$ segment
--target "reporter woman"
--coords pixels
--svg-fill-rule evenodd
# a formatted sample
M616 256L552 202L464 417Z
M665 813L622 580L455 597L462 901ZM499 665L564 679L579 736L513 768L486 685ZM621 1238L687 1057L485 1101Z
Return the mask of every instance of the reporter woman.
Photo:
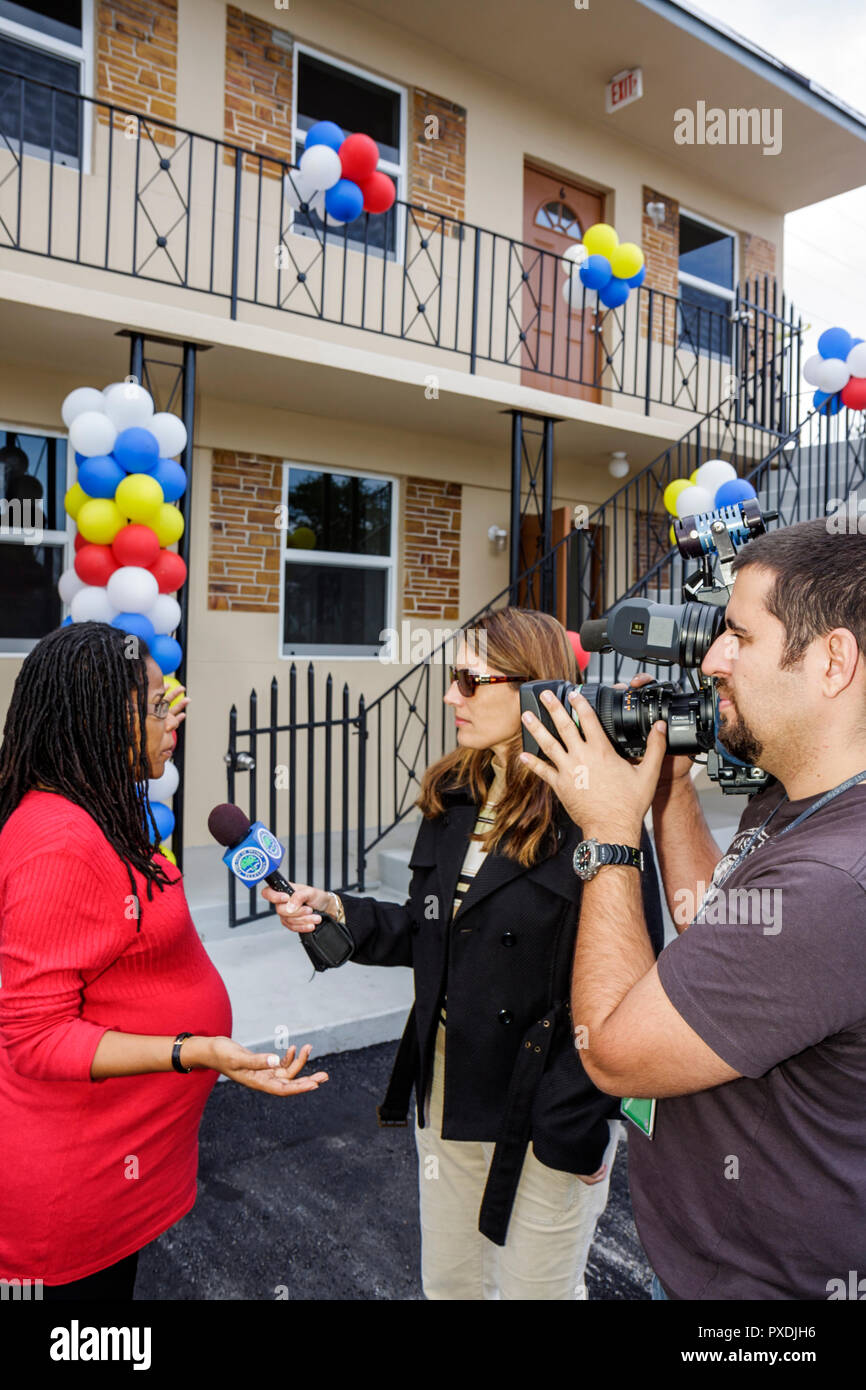
M292 896L263 890L288 927L311 931L321 911L343 913L361 965L413 965L416 997L380 1116L386 1124L404 1117L412 1084L416 1090L423 1287L428 1299L585 1299L584 1270L596 1223L605 1207L619 1133L619 1102L597 1090L584 1073L567 1009L581 890L571 859L582 836L550 789L517 760L522 747L518 684L533 679L580 679L564 627L548 615L508 607L488 615L462 640L445 702L454 709L458 747L426 770L418 803L423 817L409 862L413 877L404 906L297 885ZM644 831L644 905L655 953L664 943L661 905L651 846Z
M127 635L105 624L81 623L53 631L29 653L15 682L0 757L0 1277L44 1281L44 1298L132 1298L138 1251L189 1212L195 1201L199 1122L218 1072L251 1088L282 1096L316 1088L326 1074L298 1078L309 1049L294 1059L253 1053L232 1041L230 999L193 926L179 873L152 847L146 800L147 780L160 775L171 752L177 716L169 710L163 676L141 642L139 655L131 655Z

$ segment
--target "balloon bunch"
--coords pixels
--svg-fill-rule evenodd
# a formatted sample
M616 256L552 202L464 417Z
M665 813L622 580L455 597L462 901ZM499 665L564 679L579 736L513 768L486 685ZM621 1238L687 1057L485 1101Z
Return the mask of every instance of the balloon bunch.
M818 353L808 358L803 367L803 376L808 384L814 386L813 406L827 414L837 414L843 406L853 410L866 410L866 340L851 337L845 329L837 326L824 331L818 339Z
M631 289L642 285L646 272L643 253L637 243L621 242L613 226L600 222L587 229L581 242L568 249L563 255L567 277L561 293L572 311L578 310L583 298L573 279L576 270L582 283L587 289L597 291L600 302L608 309L620 307L628 298Z
M375 141L368 135L357 133L346 136L338 125L329 121L319 121L308 130L304 152L300 157L298 171L292 174L288 182L287 201L296 210L306 208L321 215L324 210L333 223L349 223L363 213L385 213L395 201L396 189L388 175L378 170L379 150Z
M733 465L721 459L712 459L700 466L687 478L675 479L668 484L663 493L663 501L665 508L670 515L680 518L706 513L723 507L730 506L757 496L755 488L746 480L739 477ZM672 545L676 544L674 528L671 523L670 540Z
M173 595L187 579L187 566L172 548L184 531L184 518L175 503L186 491L187 477L176 457L186 446L187 432L181 420L171 413L155 413L151 395L132 380L113 384L101 391L88 387L76 388L64 400L61 411L77 461L77 480L65 494L65 510L77 523L74 564L59 577L58 592L71 611L64 624L89 621L104 622L143 640L164 675L174 672L182 660L182 648L173 635L181 621L181 607ZM171 762L149 788L159 787L158 802L172 799L179 775ZM168 804L154 806L161 841L171 835L175 819Z
M157 779L150 779L148 783L148 798L152 814L157 828L160 852L175 865L176 858L168 843L175 826L175 815L171 808L170 803L177 790L179 783L179 774L173 761L169 760L165 763L162 775ZM174 676L165 676L165 685L170 705L176 704L183 697L180 692L171 700L171 692L175 690L182 691L180 683ZM177 734L173 735L176 744Z

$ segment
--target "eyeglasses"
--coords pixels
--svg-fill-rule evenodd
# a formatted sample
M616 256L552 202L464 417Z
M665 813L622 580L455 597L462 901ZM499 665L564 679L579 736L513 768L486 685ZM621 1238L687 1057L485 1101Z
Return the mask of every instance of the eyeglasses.
M171 705L169 699L162 699L156 703L155 707L147 706L147 713L160 720L164 720L170 711Z
M451 681L456 682L460 693L466 698L472 697L479 685L486 685L498 683L518 681L522 682L529 679L529 677L518 675L479 675L465 668L458 668L451 666L450 671Z

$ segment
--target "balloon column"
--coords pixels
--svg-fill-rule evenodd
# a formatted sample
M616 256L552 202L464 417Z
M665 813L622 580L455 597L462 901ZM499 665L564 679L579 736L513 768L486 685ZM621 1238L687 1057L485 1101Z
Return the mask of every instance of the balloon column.
M687 478L675 479L668 484L663 493L664 506L669 514L678 518L696 515L741 502L757 496L755 488L746 480L739 477L733 465L721 459L712 459L700 466ZM669 532L671 545L677 544L672 523Z
M825 330L818 339L818 353L808 358L803 366L803 376L807 383L816 388L813 397L813 406L828 415L838 413L843 406L853 410L866 410L866 340L851 337L845 329L837 326Z
M319 121L309 129L297 172L293 172L288 182L287 199L296 210L305 207L321 215L324 210L332 222L343 224L353 221L363 212L385 213L395 201L396 189L388 175L378 170L379 150L375 141L368 135L357 133L346 136L340 127L331 121Z
M185 521L176 503L187 487L186 473L175 457L186 447L187 431L181 420L171 413L156 413L151 395L133 380L112 384L102 391L89 387L76 388L64 400L61 413L77 463L77 480L65 495L66 512L77 522L74 565L60 576L57 590L71 611L64 623L102 621L143 640L158 666L168 678L182 662L182 648L173 635L180 624L181 608L174 595L187 579L186 562L171 548L182 536ZM160 779L150 781L148 789L162 852L175 859L167 843L174 827L174 815L169 805L179 782L177 769L168 761ZM175 688L180 682L169 677L165 683Z
M566 251L563 258L567 277L562 291L564 299L572 311L576 311L582 303L583 296L574 278L575 270L583 286L597 292L599 301L609 310L625 304L631 289L642 285L646 273L643 252L634 242L620 242L615 229L608 224L598 223L588 228L581 241Z

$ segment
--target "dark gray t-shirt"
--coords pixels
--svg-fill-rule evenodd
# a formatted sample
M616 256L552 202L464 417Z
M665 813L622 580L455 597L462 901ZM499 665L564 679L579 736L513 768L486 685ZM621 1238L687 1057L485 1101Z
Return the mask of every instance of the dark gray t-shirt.
M636 1225L647 1256L670 1297L684 1299L827 1299L854 1270L866 1277L866 785L851 787L777 842L774 836L817 798L782 804L751 852L700 915L658 958L661 986L681 1016L742 1077L701 1093L658 1100L653 1140L629 1125L630 1184ZM748 802L728 854L736 854L784 794L777 782Z

